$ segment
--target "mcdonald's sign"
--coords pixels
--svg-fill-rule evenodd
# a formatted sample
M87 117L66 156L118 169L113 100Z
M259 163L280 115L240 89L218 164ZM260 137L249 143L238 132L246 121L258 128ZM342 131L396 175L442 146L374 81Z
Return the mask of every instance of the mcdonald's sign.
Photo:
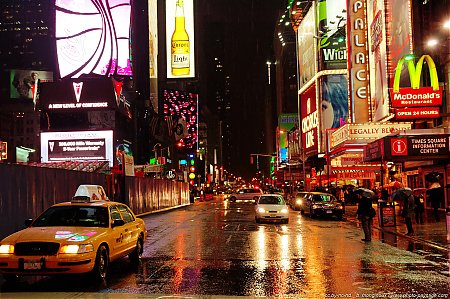
M411 55L406 55L398 61L395 71L394 81L392 90L390 91L391 95L392 107L396 108L413 107L421 107L442 106L442 87L439 86L438 76L435 64L432 58L428 55L423 55L418 61L416 66L411 58L410 60ZM409 74L411 84L411 88L400 88L400 77L404 62L406 62ZM426 61L428 66L430 77L431 87L420 87L421 75L424 61Z

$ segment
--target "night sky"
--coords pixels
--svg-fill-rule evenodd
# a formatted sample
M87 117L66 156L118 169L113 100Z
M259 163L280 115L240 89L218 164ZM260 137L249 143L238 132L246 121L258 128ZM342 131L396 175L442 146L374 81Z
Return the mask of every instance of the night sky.
M275 25L279 16L279 11L285 9L286 1L278 0L230 0L224 1L198 0L197 7L203 7L202 15L197 16L206 20L224 24L225 54L224 68L225 74L231 76L232 104L232 130L234 151L232 170L235 174L249 177L255 173L255 167L250 165L250 153L267 153L267 148L264 139L264 131L265 123L264 106L265 88L267 77L267 67L266 62L273 57L273 41Z

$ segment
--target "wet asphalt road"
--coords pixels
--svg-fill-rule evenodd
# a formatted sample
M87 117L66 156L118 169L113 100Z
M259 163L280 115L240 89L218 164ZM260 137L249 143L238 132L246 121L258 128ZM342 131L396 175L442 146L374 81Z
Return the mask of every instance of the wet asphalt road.
M44 298L117 298L147 298L174 295L182 297L210 296L219 298L226 296L245 296L249 297L266 296L300 298L448 298L450 286L449 262L450 256L424 244L375 230L373 242L365 243L361 241L362 231L350 217L343 221L328 219L311 219L291 210L289 224L256 224L254 220L254 205L250 202L233 203L216 199L210 202L199 202L187 207L143 217L149 232L141 265L133 270L126 258L112 264L111 273L106 286L94 286L82 276L51 278L25 278L16 285L7 285L0 279L1 289L0 298L32 298L40 295Z

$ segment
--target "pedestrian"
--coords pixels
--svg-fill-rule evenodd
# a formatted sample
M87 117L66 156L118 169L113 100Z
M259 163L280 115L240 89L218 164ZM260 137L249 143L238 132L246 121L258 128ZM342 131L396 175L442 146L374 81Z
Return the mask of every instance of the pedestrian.
M415 210L416 224L422 224L424 223L423 219L424 209L424 198L423 193L417 193L417 191L414 195L415 206Z
M441 199L444 198L444 191L443 189L438 182L433 182L430 186L430 187L426 192L432 208L433 208L433 215L436 222L440 221L439 213L438 209L440 208Z
M358 192L359 190L355 191L358 201L358 207L357 212L358 218L361 222L362 227L364 234L364 239L360 239L365 242L371 242L372 229L373 223L373 218L376 214L376 212L372 206L372 196L368 193L362 192Z
M404 196L403 204L402 209L401 216L404 217L407 228L407 230L406 235L410 236L414 234L414 230L412 224L412 218L414 217L415 205L414 201L414 197L412 194L408 196Z

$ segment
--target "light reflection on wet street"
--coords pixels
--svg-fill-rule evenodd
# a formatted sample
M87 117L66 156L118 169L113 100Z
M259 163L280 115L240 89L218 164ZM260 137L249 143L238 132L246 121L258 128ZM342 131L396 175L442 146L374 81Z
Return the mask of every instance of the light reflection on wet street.
M87 285L83 278L72 280L70 285L61 278L25 282L20 288L2 289L2 292L13 292L28 291L51 292L64 291L141 294L194 296L199 295L263 296L320 298L337 296L355 298L361 296L386 294L391 298L398 298L406 294L449 294L449 255L423 244L375 229L373 243L361 242L362 233L360 228L348 219L343 221L331 219L311 219L291 210L289 224L256 224L254 220L254 205L249 202L232 202L217 200L210 202L200 202L187 207L143 217L150 235L146 241L142 264L134 273L126 259L112 265L112 274L106 287L97 289Z

